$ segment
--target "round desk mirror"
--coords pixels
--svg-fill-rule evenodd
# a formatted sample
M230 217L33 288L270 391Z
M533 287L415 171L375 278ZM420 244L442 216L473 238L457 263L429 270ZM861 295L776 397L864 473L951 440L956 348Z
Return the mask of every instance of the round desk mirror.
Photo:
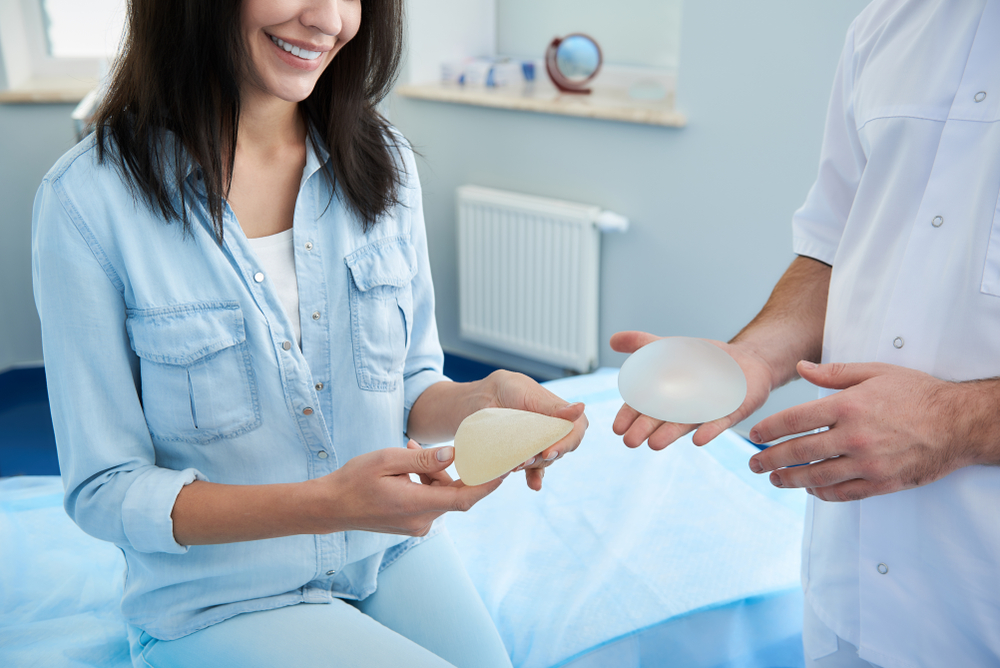
M553 39L547 50L545 59L547 72L554 85L562 92L586 94L592 92L586 86L598 73L602 64L602 53L596 41L584 34L576 33L565 37Z

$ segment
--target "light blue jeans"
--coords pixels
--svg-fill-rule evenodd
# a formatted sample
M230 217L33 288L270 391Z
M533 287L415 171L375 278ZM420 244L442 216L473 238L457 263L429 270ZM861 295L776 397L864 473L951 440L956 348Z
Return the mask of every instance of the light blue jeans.
M276 666L358 668L448 668L511 668L510 660L493 623L466 572L447 534L440 534L412 548L379 575L377 592L360 602L335 601L331 604L301 604L259 612L242 614L174 641L160 641L135 628L128 629L134 667L138 668L183 668L237 666L244 668L272 668Z

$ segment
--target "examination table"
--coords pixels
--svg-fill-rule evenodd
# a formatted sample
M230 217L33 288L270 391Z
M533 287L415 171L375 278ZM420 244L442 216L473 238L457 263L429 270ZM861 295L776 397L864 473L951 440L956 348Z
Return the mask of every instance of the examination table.
M568 400L586 402L590 427L580 448L548 469L542 493L531 492L516 474L468 513L448 515L448 529L514 661L520 667L625 668L655 666L678 668L802 666L801 635L802 595L799 586L800 547L805 501L802 490L779 490L749 471L746 461L757 449L730 431L702 449L683 438L662 452L626 448L610 428L620 404L616 369L603 369L591 374L553 381L546 386ZM56 476L0 478L0 666L53 668L130 667L124 623L118 610L124 564L120 551L81 532L62 511L62 486Z

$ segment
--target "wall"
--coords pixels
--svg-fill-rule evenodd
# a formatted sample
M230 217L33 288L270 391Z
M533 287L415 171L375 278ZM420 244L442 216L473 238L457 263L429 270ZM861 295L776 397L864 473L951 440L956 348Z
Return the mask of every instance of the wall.
M833 76L849 23L867 2L860 0L803 3L796 0L688 0L683 7L678 106L690 118L687 128L673 129L445 104L396 98L390 106L391 118L418 149L442 344L450 351L543 374L559 372L462 341L458 335L454 193L457 186L468 183L595 204L628 215L633 226L625 235L605 235L602 252L601 365L619 366L625 357L610 350L607 341L614 332L627 329L724 339L732 337L760 308L791 259L790 216L803 200L816 174L825 111ZM814 390L799 380L774 397L764 413L815 397Z
M0 361L0 372L14 365L41 361L40 328L31 290L30 237L31 214L34 195L43 176L57 159L75 143L70 115L75 105L59 104L39 105L0 105L0 287ZM7 86L3 76L4 68L0 60L0 88Z
M541 58L549 42L555 37L577 32L589 34L599 41L605 61L618 65L637 65L671 70L676 69L680 47L680 28L682 0L618 0L614 4L616 18L643 17L639 20L609 20L607 3L589 2L578 0L496 0L496 19L497 49L500 54L529 59Z
M623 359L606 345L613 332L626 329L718 338L730 338L760 308L777 278L791 259L789 219L815 177L822 124L833 73L848 23L866 3L862 0L805 3L792 0L688 0L684 5L678 106L689 116L689 127L679 130L394 99L388 113L419 150L442 342L451 351L551 376L559 371L463 342L458 336L453 197L457 185L472 183L596 204L629 215L634 227L626 234L605 236L602 265L601 364L618 367ZM0 106L0 285L0 369L41 358L38 325L30 289L30 214L34 191L48 167L73 144L69 105ZM407 65L414 81L435 77L439 61L461 54L462 39L482 53L491 45L492 16L472 34L443 19L492 5L486 0L412 0L410 46L422 47L420 62ZM813 397L812 390L800 382L787 388L767 410Z

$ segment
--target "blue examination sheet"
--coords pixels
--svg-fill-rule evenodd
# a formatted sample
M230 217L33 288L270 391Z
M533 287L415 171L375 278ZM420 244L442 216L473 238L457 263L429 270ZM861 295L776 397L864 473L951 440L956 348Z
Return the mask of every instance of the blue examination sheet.
M518 473L467 514L449 516L448 527L469 572L498 627L515 666L591 668L753 666L801 666L801 594L799 588L800 543L805 502L801 492L775 489L746 467L754 447L729 431L703 449L683 439L662 452L627 449L610 428L621 401L616 384L617 370L601 370L593 374L556 381L547 386L567 399L586 401L590 428L581 447L549 468L540 494L529 491ZM125 564L118 548L85 535L64 515L60 480L54 476L0 479L0 666L60 668L126 668L130 665L124 623L118 610Z

